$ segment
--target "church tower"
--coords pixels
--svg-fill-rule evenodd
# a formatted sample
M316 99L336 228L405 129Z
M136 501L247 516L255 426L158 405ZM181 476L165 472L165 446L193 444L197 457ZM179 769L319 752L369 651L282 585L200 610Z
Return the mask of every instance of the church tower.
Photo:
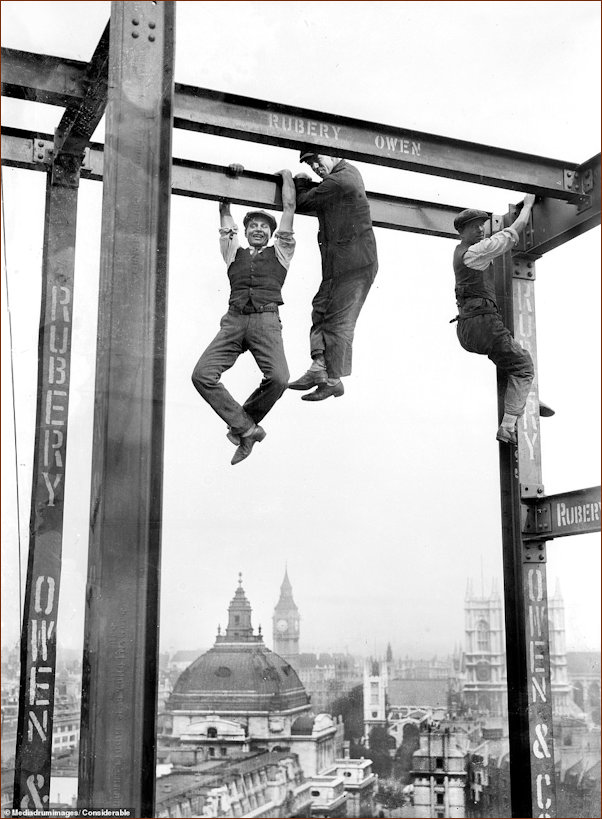
M299 656L299 631L300 615L292 594L292 588L286 569L280 592L280 597L273 614L273 651L295 666Z
M465 625L466 635L465 658L466 678L463 688L463 692L465 704L478 712L486 713L490 716L503 716L507 713L505 647L505 635L502 599L495 584L490 595L474 594L470 580L467 585L465 600Z
M548 618L550 649L551 683L554 711L556 716L570 715L571 711L572 691L568 678L566 650L565 623L565 616L564 603L560 587L560 583L557 579L554 595L548 598Z

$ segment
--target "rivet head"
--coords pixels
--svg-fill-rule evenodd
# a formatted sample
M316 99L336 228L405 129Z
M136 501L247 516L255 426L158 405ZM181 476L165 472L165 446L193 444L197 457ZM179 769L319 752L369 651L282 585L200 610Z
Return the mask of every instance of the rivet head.
M148 23L149 28L152 29L156 28L156 23L151 21L151 22Z
M138 38L139 37L139 33L137 31L133 31L132 33L132 37L134 38Z
M137 18L133 18L132 20L132 24L136 26L139 25L139 20Z
M544 556L543 555L539 555L539 560L542 561L544 560Z
M151 34L151 35L148 36L148 40L151 42L154 42L155 40L155 36Z
M42 153L38 153L37 156L38 159L42 160L44 158Z

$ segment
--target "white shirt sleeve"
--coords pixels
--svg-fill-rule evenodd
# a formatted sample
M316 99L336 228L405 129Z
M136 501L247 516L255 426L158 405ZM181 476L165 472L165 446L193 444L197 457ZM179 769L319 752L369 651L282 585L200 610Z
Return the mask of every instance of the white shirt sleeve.
M276 257L282 266L288 271L296 246L296 242L292 231L277 231L274 235L274 245Z
M490 237L484 239L469 247L464 255L463 260L464 264L469 268L483 271L487 269L493 259L501 255L510 250L518 244L519 238L515 229L509 227L495 233Z
M235 224L230 227L219 228L219 232L220 236L219 241L220 251L227 267L234 261L239 245L237 234L238 227Z

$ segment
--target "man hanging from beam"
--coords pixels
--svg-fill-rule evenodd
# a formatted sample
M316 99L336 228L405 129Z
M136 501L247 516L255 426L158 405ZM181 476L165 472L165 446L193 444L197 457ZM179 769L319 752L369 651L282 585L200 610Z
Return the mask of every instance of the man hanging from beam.
M248 211L243 220L248 248L240 247L237 236L237 227L231 215L229 202L221 201L219 205L220 221L220 250L226 264L231 288L228 311L221 320L219 332L201 356L194 369L192 379L195 388L229 427L227 437L237 448L231 461L233 466L250 456L254 444L265 439L266 432L259 424L287 388L289 372L285 356L278 308L283 302L281 292L294 252L293 220L295 209L295 188L291 171L281 170L283 211L278 231L274 216L259 210ZM249 350L264 375L260 385L241 406L220 382L221 374L233 366L239 355ZM230 165L230 172L236 176L245 170L241 165Z
M465 209L454 218L454 226L460 235L461 243L454 249L453 264L456 282L455 293L459 311L457 333L461 346L468 351L487 356L508 377L504 400L504 414L496 436L498 442L517 444L516 422L518 417L522 415L534 376L534 366L530 353L518 344L503 323L497 306L493 266L493 259L509 251L518 244L520 234L528 223L535 197L529 193L523 201L520 213L512 225L484 238L484 223L489 220L489 213L474 209ZM550 416L555 412L540 401L540 416Z
M368 203L362 178L357 169L342 159L315 153L315 148L301 150L300 161L307 163L323 181L315 187L307 174L298 174L295 178L298 213L316 213L319 223L318 241L322 262L322 281L312 303L312 324L310 335L311 366L303 376L289 384L289 388L295 390L308 390L315 386L316 390L302 397L306 401L320 401L332 396L343 396L344 388L340 378L351 374L353 340L356 321L377 273L378 265L376 245Z

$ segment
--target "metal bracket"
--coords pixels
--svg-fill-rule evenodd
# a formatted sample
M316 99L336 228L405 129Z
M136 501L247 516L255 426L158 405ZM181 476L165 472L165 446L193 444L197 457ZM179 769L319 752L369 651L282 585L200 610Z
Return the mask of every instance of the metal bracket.
M594 190L595 182L594 169L591 167L586 167L585 162L578 170L572 171L564 170L564 185L566 189L574 192L580 194L576 203L578 214L592 207L592 198L589 194Z
M32 163L39 164L50 165L53 161L54 149L54 145L52 141L39 139L32 139Z
M565 190L571 191L577 193L579 193L581 189L580 184L580 175L578 171L574 170L569 170L565 169L563 174L564 178L564 186Z
M78 188L80 179L81 157L67 154L61 154L52 164L52 184L61 187Z
M539 540L537 541L531 541L523 542L522 559L524 563L528 562L533 563L543 563L547 562L546 547L546 542Z
M539 499L543 498L544 494L544 488L543 484L529 484L531 485L520 484L520 492L521 500L528 500Z
M594 187L594 173L592 168L588 168L583 175L582 189L584 194L590 193Z
M513 273L512 271L513 278L533 281L536 279L535 270L535 264L533 260L525 257L519 256L513 254L512 258L513 264Z
M525 504L526 516L523 526L523 534L528 536L541 535L551 532L551 504L543 502Z

